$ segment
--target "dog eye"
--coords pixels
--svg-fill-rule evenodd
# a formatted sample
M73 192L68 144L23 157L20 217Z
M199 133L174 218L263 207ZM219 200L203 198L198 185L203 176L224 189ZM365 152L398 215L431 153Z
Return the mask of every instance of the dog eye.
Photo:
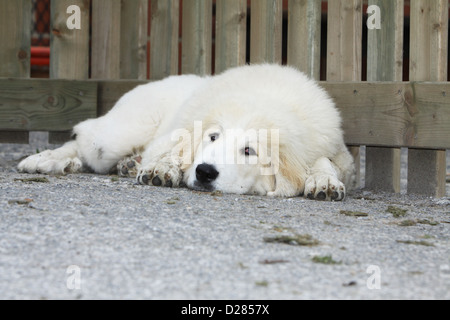
M217 133L213 133L215 134L211 134L210 137L211 142L213 142L217 140L219 138L219 134Z
M253 148L247 147L244 150L245 157L246 156L253 156L257 155L255 150Z

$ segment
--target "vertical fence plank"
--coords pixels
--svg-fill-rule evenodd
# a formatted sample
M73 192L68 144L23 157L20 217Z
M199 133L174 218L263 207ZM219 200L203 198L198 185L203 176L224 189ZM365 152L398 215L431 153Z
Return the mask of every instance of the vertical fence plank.
M280 0L251 0L250 53L250 63L262 63L264 62L277 63L281 64L282 60L282 1Z
M1 43L0 48L0 76L5 77L17 77L30 78L30 57L31 35L31 1L27 0L0 0L0 39Z
M404 0L370 0L368 5L376 5L380 9L381 29L368 29L367 66L367 81L402 81L403 73L403 42ZM382 148L366 147L366 168L365 187L371 189L399 193L401 188L400 183L401 157L401 148ZM376 14L369 12L369 15Z
M368 29L368 40L367 61L368 65L367 70L367 81L403 81L403 54L404 0L369 0L369 5L377 5L380 9L381 29Z
M87 79L89 75L89 32L90 0L59 0L57 1L51 1L51 45L50 78L73 79ZM67 20L72 13L67 14L67 8L72 5L76 5L81 9L80 17L80 29L69 29L67 26Z
M334 0L328 2L328 21L327 44L327 81L360 81L361 77L362 35L362 0Z
M411 0L411 28L410 51L410 81L447 81L448 26L448 0L436 0L432 1L424 0ZM413 193L418 193L438 197L445 196L446 162L446 154L445 150L423 150L409 149L408 154L408 192Z
M328 2L327 52L327 81L361 81L362 57L362 0L334 0ZM356 178L357 186L360 185L360 146L351 146L349 149L355 160Z
M120 78L120 39L121 17L121 0L92 0L92 42L91 73L91 78L96 79L116 79Z
M212 0L183 0L182 27L182 74L193 74L206 75L211 74L212 64Z
M150 79L155 80L159 80L171 75L178 74L179 40L179 15L180 13L179 0L151 0L151 27L150 44Z
M31 19L32 3L28 0L0 0L0 77L13 77L30 78L30 57L31 35ZM28 132L16 131L17 132L5 131L0 131L0 142L19 143L28 143L29 137Z
M147 79L147 41L148 19L148 0L122 0L121 20L120 41L120 79Z
M50 78L65 79L87 79L89 76L89 32L90 0L59 0L57 1L51 1L51 41ZM80 29L68 29L67 22L71 15L76 14L72 11L67 12L70 5L77 5L80 9L80 15L75 18L79 18ZM49 143L62 143L70 139L70 132L49 132Z
M216 0L216 22L215 73L217 74L229 68L245 64L246 54L247 0Z
M320 80L321 40L321 0L289 0L288 15L288 38L287 61L288 64L296 67L315 80Z

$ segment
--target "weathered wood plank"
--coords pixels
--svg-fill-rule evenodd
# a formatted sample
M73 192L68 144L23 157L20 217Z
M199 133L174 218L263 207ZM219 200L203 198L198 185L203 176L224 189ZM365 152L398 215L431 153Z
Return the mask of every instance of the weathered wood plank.
M51 1L51 43L50 77L62 79L87 79L89 76L89 31L90 9L90 0L59 0L57 1ZM71 15L67 13L67 8L72 5L76 5L81 9L80 18L80 29L68 29L67 24L67 19Z
M182 27L182 74L189 74L207 75L211 74L212 64L212 0L183 0Z
M410 45L410 80L415 81L447 81L448 40L448 0L437 0L433 1L423 0L411 0L411 19L410 28L411 32ZM441 169L446 167L446 154L445 150L432 151L411 149L408 153L408 192L413 193L417 193L439 197L445 196L446 191L445 184L446 175Z
M290 0L288 11L288 39L287 60L288 64L296 67L312 78L318 80L320 79L321 41L321 0Z
M90 10L90 0L61 0L57 1L51 1L51 43L50 78L57 79L87 79L89 76L89 32ZM80 9L80 29L69 29L67 25L67 18L74 13L67 13L67 9L72 5L77 5ZM54 144L64 143L70 139L71 131L63 132L49 132L49 142Z
M444 0L436 0L432 1L426 0L411 0L410 49L410 81L443 81L447 80L448 24L448 1Z
M436 83L382 82L378 83L358 82L320 82L321 86L328 91L340 110L344 121L345 139L348 144L356 145L442 149L450 149L450 82ZM125 92L148 81L132 80L70 81L66 80L10 79L0 79L0 129L15 130L25 130L29 127L35 130L52 130L59 131L69 129L80 120L96 116L94 108L98 105L99 115L106 113ZM47 116L52 119L47 121Z
M275 63L281 63L282 57L282 1L276 0L257 0L251 2L251 6L250 55L250 63L262 63L266 62Z
M120 79L147 79L147 42L148 20L148 0L122 0L121 13L120 44Z
M121 0L92 0L92 42L91 71L91 79L116 79L120 78L120 51L121 5Z
M179 18L180 13L179 0L151 0L151 30L150 41L151 45L150 50L150 79L155 80L159 80L171 75L178 74L179 44Z
M142 80L106 80L102 81L97 81L98 89L97 93L98 97L98 116L101 116L107 113L123 95L137 86L149 82Z
M344 121L345 140L348 144L357 145L442 149L448 149L450 145L450 97L448 93L450 89L450 83L400 83L396 82L370 83L336 83L322 82L321 84L330 94L341 111Z
M408 193L413 193L436 197L444 197L446 193L446 152L439 150L424 150L408 149Z
M368 29L367 68L367 81L403 81L403 52L404 4L404 0L370 0L368 5L377 5L380 9L381 29Z
M362 76L362 0L334 0L328 2L327 52L327 81L360 81ZM355 146L349 148L354 157L356 174L356 185L360 186L361 181L360 172L361 172L360 165L361 161L360 156L360 146Z
M97 97L97 86L96 82L81 81L49 80L28 79L26 81L18 79L0 79L0 129L13 130L38 131L62 131L71 130L74 125L83 120L96 117Z
M362 59L362 0L334 0L328 2L328 20L327 43L327 81L361 81Z
M0 0L0 77L30 78L30 66L31 27L30 29L32 3L28 0L19 0L15 1L5 0ZM16 132L0 131L0 142L22 143L26 144L29 140L29 136L28 132Z
M0 77L30 77L30 57L31 35L31 1L27 0L0 0L0 62Z
M367 77L368 81L402 81L403 73L403 48L404 0L369 0L369 6L376 5L380 10L379 17L374 16L381 19L380 24L381 29L368 29L367 66ZM380 190L398 193L401 191L400 177L401 165L401 148L390 148L366 147L366 168L365 187L374 190ZM369 12L369 16L376 13Z
M246 58L246 42L247 20L247 0L216 0L216 17L215 60L215 73L218 74L229 68L245 64Z

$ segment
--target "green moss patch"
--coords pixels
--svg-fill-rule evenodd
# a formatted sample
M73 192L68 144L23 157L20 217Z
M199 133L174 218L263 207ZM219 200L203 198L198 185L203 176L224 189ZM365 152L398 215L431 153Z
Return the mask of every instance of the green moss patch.
M339 261L335 261L330 254L325 256L314 256L312 259L313 262L315 263L319 263L323 264L332 265L340 264L343 262Z
M367 213L356 211L341 210L340 213L341 214L348 216L357 217L367 217L368 215Z
M19 181L25 183L34 183L32 182L41 183L49 183L50 181L45 177L34 177L36 178L20 179L14 179L14 181Z
M406 215L407 211L406 209L402 209L394 206L389 206L386 211L386 212L390 213L396 218L404 217Z
M279 243L296 246L314 246L319 245L319 241L315 239L310 235L307 234L303 235L295 234L293 235L286 235L267 237L264 238L264 242L269 243Z

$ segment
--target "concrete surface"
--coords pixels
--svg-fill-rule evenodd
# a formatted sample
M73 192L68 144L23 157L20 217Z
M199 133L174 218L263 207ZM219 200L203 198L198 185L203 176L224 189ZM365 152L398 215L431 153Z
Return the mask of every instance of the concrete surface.
M322 299L450 299L450 197L436 199L414 196L385 194L356 190L342 203L317 202L298 198L289 199L200 193L188 190L136 186L133 180L87 174L37 179L43 175L22 175L15 172L14 166L18 158L45 146L33 144L25 146L0 145L0 299ZM406 210L405 216L395 218L393 214L401 214Z

